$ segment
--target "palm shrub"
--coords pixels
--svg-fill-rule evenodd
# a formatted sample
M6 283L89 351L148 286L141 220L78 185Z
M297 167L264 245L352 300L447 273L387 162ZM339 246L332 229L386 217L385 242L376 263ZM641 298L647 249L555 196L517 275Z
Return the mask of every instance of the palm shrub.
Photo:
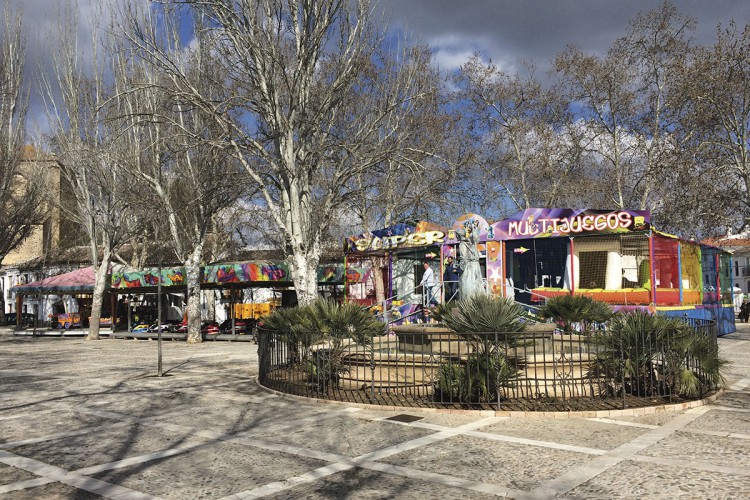
M321 340L322 334L314 329L304 308L300 307L280 308L265 316L260 324L261 333L265 330L273 333L276 341L284 343L288 363L293 364L301 361L300 357L304 352L301 347L315 344Z
M443 400L477 403L487 403L495 401L502 389L514 387L514 381L519 369L516 360L512 360L498 352L481 354L477 353L471 353L463 363L452 361L441 364L439 372L438 390Z
M572 324L577 323L581 324L583 333L588 333L592 324L597 323L603 323L608 321L613 317L613 312L610 306L604 302L598 301L586 296L578 295L562 295L547 300L544 306L540 309L539 314L543 319L551 319L563 325L564 332L569 334L573 332Z
M384 330L383 323L379 321L375 315L364 307L351 303L340 304L334 301L320 299L306 306L305 312L313 329L320 332L328 340L339 343L345 339L353 338L359 344L368 345L374 336L382 335Z
M673 393L679 394L689 398L699 398L710 391L725 386L725 380L722 372L728 361L719 356L718 345L712 336L688 328L683 330L683 334L674 339L671 349L665 354L666 376L665 382L671 387Z
M696 331L681 319L639 312L615 315L607 332L598 333L591 338L597 352L589 367L588 376L601 382L605 391L611 394L622 393L639 396L656 396L669 393L689 397L696 397L723 384L721 371L726 362L719 357L714 339Z
M288 345L288 352L297 354L295 359L306 369L309 382L313 383L321 390L339 387L340 375L349 371L344 358L346 349L350 343L369 345L373 337L383 332L383 324L371 313L364 308L355 304L339 304L335 302L321 299L306 305L292 308L278 309L264 320L263 329L274 331L280 340Z
M499 396L501 389L513 386L519 369L519 362L517 358L508 358L507 351L524 343L522 337L525 330L525 324L521 319L525 313L525 309L511 299L495 298L485 295L474 295L470 297L438 306L434 312L434 317L452 330L470 345L469 354L465 360L445 362L441 365L438 380L438 392L442 397L463 402L477 403L494 401Z
M525 315L525 309L511 298L497 298L482 294L477 294L466 299L440 304L432 314L435 318L460 336L472 341L482 343L489 339L493 340L493 345L498 343L493 339L498 338L500 343L514 347L525 330L525 323L521 320Z

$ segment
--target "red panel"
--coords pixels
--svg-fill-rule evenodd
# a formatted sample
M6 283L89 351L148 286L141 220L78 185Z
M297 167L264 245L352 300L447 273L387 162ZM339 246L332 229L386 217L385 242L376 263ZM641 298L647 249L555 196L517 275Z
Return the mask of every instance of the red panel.
M655 269L657 288L674 289L679 289L680 285L680 273L678 255L679 242L680 241L656 235L653 238ZM657 289L657 305L660 299L659 294Z
M565 290L540 289L532 289L531 292L532 292L531 297L532 302L542 302L546 299L564 295L569 295L571 291Z
M680 305L680 298L679 289L669 288L656 288L656 296L655 305L664 305L669 306Z

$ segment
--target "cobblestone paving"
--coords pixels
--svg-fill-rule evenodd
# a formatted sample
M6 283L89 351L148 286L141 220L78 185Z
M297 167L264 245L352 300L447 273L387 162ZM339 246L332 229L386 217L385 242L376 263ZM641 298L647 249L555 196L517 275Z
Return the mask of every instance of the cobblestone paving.
M731 363L727 372L727 390L712 404L691 409L647 414L620 414L607 418L505 418L476 413L424 413L411 409L399 411L319 403L274 395L256 385L257 347L250 343L209 342L191 347L181 342L164 342L164 377L156 377L156 342L127 340L85 341L79 338L37 338L13 336L10 330L0 330L0 498L31 499L107 498L118 499L178 498L237 499L266 497L275 499L506 498L529 499L750 498L750 325L739 325L739 332L718 340L723 354ZM408 423L389 419L402 413L420 418Z

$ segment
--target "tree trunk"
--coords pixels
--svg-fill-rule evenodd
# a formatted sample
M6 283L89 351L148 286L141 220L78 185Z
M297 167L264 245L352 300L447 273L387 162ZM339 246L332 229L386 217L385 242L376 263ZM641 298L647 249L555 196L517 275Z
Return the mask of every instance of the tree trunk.
M314 301L318 298L317 285L317 268L320 258L320 253L313 251L306 252L302 251L296 251L289 258L292 264L291 268L292 278L296 291L298 304L304 305Z
M5 314L5 307L4 290L0 288L0 326L6 326L7 324Z
M202 244L195 247L191 255L185 264L187 279L187 297L188 343L198 343L202 342L201 327L200 292L200 263L202 255Z
M206 304L207 318L208 321L216 321L216 295L214 290L211 290L204 298Z
M95 271L95 284L93 294L92 306L88 334L85 340L99 340L100 322L104 291L105 291L108 278L111 255L109 249L105 248L103 254L102 259ZM84 321L83 317L80 321Z
M374 285L375 285L376 300L378 304L382 304L386 299L387 292L385 288L385 283L383 277L383 268L385 267L386 259L378 256L371 257L371 261L373 272Z

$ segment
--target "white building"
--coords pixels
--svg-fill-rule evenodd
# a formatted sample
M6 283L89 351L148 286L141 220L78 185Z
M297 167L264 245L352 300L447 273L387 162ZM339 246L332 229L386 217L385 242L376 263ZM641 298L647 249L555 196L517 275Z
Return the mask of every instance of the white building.
M750 294L750 229L738 234L730 233L726 236L716 240L715 245L725 250L732 252L732 276L733 284L740 288L744 294Z

